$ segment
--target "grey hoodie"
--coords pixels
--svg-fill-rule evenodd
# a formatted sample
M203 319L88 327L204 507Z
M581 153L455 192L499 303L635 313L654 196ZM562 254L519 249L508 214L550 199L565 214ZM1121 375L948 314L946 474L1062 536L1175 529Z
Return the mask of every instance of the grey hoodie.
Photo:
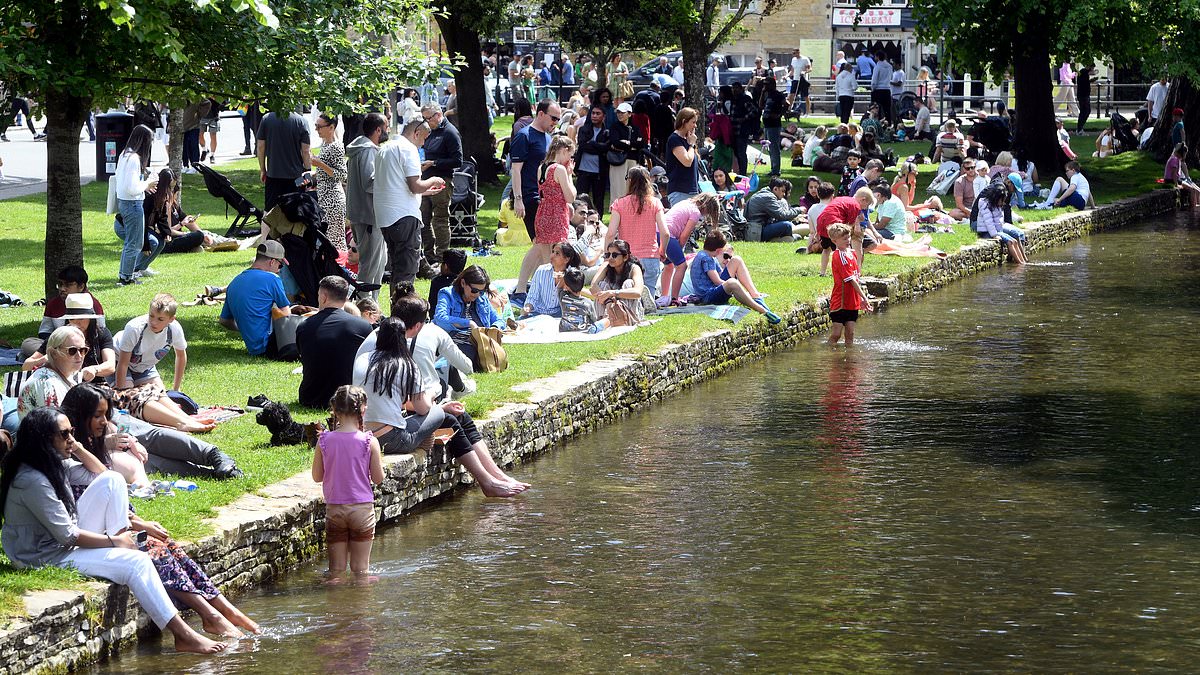
M368 137L360 135L346 147L348 177L346 191L346 217L351 223L373 225L375 221L373 198L375 159L379 149Z

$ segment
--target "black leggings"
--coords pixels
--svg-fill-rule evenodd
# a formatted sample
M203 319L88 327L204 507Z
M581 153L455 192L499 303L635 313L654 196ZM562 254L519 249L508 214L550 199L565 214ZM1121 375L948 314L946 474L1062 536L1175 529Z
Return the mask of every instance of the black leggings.
M203 244L204 234L202 231L190 231L183 235L171 237L165 245L162 253L184 253L189 252Z
M482 437L473 420L465 411L458 417L447 412L440 428L450 428L455 431L454 435L447 441L446 446L454 458L459 458L471 452L473 445L481 441Z
M19 114L24 114L27 126L31 132L35 135L37 134L27 100L20 97L16 97L12 100L11 109L14 117Z
M840 122L844 124L848 122L853 114L854 96L839 96L838 98L840 118Z

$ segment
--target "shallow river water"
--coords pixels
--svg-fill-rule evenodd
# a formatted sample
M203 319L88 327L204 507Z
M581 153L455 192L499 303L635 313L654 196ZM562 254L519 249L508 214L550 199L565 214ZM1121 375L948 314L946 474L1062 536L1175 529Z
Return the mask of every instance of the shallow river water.
M150 644L99 667L96 672L341 673L440 671L918 671L1195 671L1200 653L1200 340L1200 222L1183 215L1089 238L1035 257L1035 265L985 274L859 323L860 345L851 353L810 343L750 366L562 447L513 473L536 487L513 501L486 500L476 491L445 501L383 531L374 545L374 586L329 588L320 582L321 562L236 600L268 633L213 659L165 654L171 641Z

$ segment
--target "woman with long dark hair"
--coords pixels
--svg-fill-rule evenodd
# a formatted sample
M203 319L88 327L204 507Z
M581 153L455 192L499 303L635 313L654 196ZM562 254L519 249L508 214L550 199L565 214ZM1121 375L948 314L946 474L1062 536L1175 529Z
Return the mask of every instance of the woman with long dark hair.
M590 291L596 302L597 316L606 317L606 304L610 302L620 302L639 323L645 317L641 301L644 286L642 262L631 253L630 245L625 240L615 239L606 243L606 251L604 255L606 266L596 276Z
M169 535L159 523L142 519L132 509L129 518L134 531L147 531L146 551L151 557L159 577L169 594L195 611L202 619L205 631L227 637L241 637L240 626L256 634L260 632L258 625L243 614L222 595L202 569ZM120 432L112 422L112 396L109 387L90 383L84 383L72 388L63 399L61 411L70 421L76 441L107 469L117 470L130 483L136 483L116 466L129 453L121 451L136 441L130 436ZM70 478L72 491L77 498L95 480L96 472L73 472Z
M435 323L449 334L457 347L470 358L475 372L480 372L478 351L471 339L471 327L503 327L504 323L488 299L490 279L485 269L477 265L471 265L462 271L451 286L441 289L438 293L433 319Z
M319 204L324 212L326 228L325 233L338 252L347 250L346 231L346 195L344 189L348 176L345 150L336 133L337 115L322 113L314 126L322 142L319 155L313 158L314 173Z
M154 193L158 184L158 178L149 178L148 168L154 139L153 131L143 125L138 125L134 129L127 144L118 161L115 174L110 182L110 213L115 211L118 216L114 223L114 231L124 242L120 259L118 282L122 285L138 283L138 276L154 274L148 267L161 251L165 242L147 231L143 204L145 193Z
M106 467L120 473L129 484L144 486L150 484L141 457L146 456L146 450L135 447L139 444L133 436L119 431L113 421L115 409L111 388L91 383L82 383L71 388L62 399L61 410L71 423L77 441Z
M652 291L656 291L661 270L660 256L662 249L668 242L671 236L666 226L662 202L654 196L653 188L649 172L641 166L630 169L627 176L627 194L612 205L609 228L605 236L608 242L618 238L625 240L634 255L640 259L645 273L645 283Z
M561 317L561 307L560 300L564 273L567 268L581 266L581 259L577 250L569 242L561 241L550 246L549 263L539 266L532 275L522 314L523 318L542 315Z
M211 246L217 241L198 227L195 216L190 216L183 212L180 202L181 185L171 168L163 168L158 175L158 188L144 199L144 206L146 230L165 242L161 252L165 254L190 252L202 246Z
M140 550L130 529L129 505L125 479L105 467L73 439L71 422L54 407L34 409L22 420L15 446L4 458L0 475L0 542L7 557L18 568L48 566L71 567L87 575L102 577L128 587L157 626L174 633L176 650L208 654L224 651L225 645L200 636L179 616L148 555ZM98 473L76 501L69 485L73 475Z
M359 355L354 363L353 382L367 392L367 406L364 418L364 428L378 439L384 454L402 454L411 452L443 425L445 415L441 408L432 405L429 395L422 390L419 370L411 355L411 346L415 343L416 335L407 336L408 328L399 318L389 317L382 321L378 330L375 351Z

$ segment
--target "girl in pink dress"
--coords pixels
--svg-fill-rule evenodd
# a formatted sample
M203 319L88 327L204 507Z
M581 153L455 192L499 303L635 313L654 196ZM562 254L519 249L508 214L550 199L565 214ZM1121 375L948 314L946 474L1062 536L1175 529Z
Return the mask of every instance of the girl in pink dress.
M530 277L538 267L550 261L550 249L553 244L567 240L569 227L570 204L576 199L577 191L572 181L573 161L572 156L575 149L575 142L564 136L555 136L550 142L542 168L542 180L540 186L540 203L534 224L534 240L530 250L523 259L516 285L516 289L524 289Z

